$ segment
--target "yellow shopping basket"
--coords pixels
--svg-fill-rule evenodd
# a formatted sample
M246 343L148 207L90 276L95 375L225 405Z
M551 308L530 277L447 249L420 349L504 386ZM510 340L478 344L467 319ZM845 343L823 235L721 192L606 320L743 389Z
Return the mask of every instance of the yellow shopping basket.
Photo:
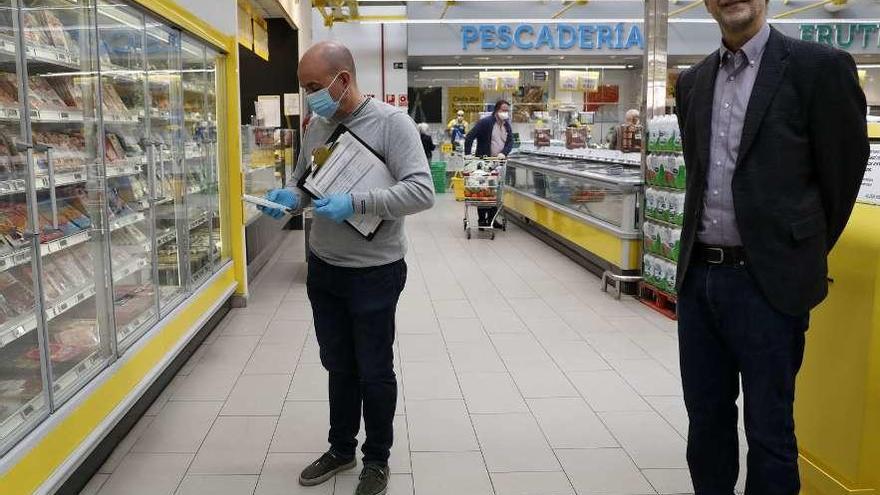
M452 186L455 196L455 201L464 201L465 197L464 177L462 175L461 171L456 171L451 181Z

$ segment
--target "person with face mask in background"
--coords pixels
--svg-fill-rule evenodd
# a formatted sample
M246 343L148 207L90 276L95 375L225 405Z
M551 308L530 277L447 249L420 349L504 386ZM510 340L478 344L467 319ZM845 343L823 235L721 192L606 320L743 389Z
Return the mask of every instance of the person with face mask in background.
M748 443L746 495L798 495L800 488L793 408L796 377L803 361L810 310L824 299L828 290L827 256L846 226L860 187L869 154L866 119L866 103L853 58L848 53L828 46L786 37L766 23L767 0L703 0L722 30L721 48L680 75L676 87L676 104L688 174L685 213L677 280L680 361L685 405L689 418L687 459L696 495L733 495L739 472L737 400L742 386L745 434Z
M324 145L339 124L343 124L385 159L385 164L397 183L389 188L335 195L311 201L306 193L294 187L269 191L266 198L297 212L310 203L314 205L314 220L309 240L307 287L322 364L329 373L329 450L301 472L298 483L308 487L326 482L342 470L353 469L362 412L367 437L362 447L363 467L355 495L385 495L389 476L388 461L393 440L393 422L397 401L397 384L393 366L396 305L406 280L404 217L431 208L434 202L433 181L415 122L402 110L364 96L358 88L354 61L348 48L330 40L313 45L302 57L298 70L299 83L305 88L308 106L315 115L306 129L292 184L296 184L309 170L313 150ZM355 213L379 216L384 222L371 241L343 222ZM263 209L269 216L283 217L281 210Z
M510 122L510 104L505 100L498 100L495 105L493 113L477 122L465 138L465 154L470 155L475 139L477 144L474 155L480 157L506 158L512 149L514 141L512 128ZM478 226L488 227L498 209L494 207L479 207L478 212Z
M458 110L455 118L449 121L447 125L447 132L454 147L459 146L459 143L464 140L469 123L464 118L464 111Z

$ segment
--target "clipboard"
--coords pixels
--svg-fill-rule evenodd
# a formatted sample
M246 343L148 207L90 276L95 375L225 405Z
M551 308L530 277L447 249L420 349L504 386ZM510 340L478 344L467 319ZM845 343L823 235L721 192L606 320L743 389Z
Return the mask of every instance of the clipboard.
M377 152L368 144L355 133L343 124L339 124L324 144L330 145L330 152L332 155L333 146L338 138L343 134L347 132L384 164L386 158ZM297 182L297 187L314 200L320 198L314 194L305 187L305 183L308 178L316 173L321 168L313 165ZM380 231L385 222L384 220L380 220L379 224L370 234L365 236L359 231L346 219L345 223L362 237L368 241L372 241L377 233Z

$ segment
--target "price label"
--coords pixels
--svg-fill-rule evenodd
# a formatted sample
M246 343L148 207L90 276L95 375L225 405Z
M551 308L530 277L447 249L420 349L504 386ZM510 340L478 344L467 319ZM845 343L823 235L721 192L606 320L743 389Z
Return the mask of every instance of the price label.
M858 196L858 200L865 203L876 204L880 205L880 145L876 144L870 144L870 153L866 170Z
M17 109L14 109L10 108L5 110L8 117L13 118L17 118L19 117L19 113Z
M16 337L20 337L26 333L26 329L22 326L19 326L14 329L13 333Z
M79 181L83 179L82 173L75 173L73 174L73 178L75 181Z
M40 112L37 110L30 110L30 114L31 118L39 120L40 118Z
M0 258L0 268L3 268L7 266L7 262L6 258L2 258L1 260Z
M63 248L67 247L68 243L68 239L63 239L58 242L58 244L59 248Z
M77 302L79 302L85 299L85 294L83 293L77 295Z
M61 61L63 62L68 60L68 57L63 54L59 53L57 53L55 54L55 58L57 61Z
M60 119L63 120L69 120L70 118L70 114L66 112L61 112L60 115Z

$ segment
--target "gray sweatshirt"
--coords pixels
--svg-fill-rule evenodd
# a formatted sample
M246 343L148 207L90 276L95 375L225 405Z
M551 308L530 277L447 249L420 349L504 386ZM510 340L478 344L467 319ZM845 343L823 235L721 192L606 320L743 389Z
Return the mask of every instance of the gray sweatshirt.
M371 98L351 115L341 119L328 120L318 117L312 119L303 136L302 148L294 175L294 186L309 169L313 150L325 143L339 124L343 124L384 158L391 175L399 181L391 188L352 193L355 212L376 215L385 220L372 240L368 241L346 223L339 224L315 214L310 233L310 248L315 255L332 265L346 267L367 267L384 265L402 259L406 253L406 240L404 232L404 217L431 208L434 202L433 182L416 125L404 111ZM300 196L300 208L307 207L310 201L307 193L292 185L292 190Z

